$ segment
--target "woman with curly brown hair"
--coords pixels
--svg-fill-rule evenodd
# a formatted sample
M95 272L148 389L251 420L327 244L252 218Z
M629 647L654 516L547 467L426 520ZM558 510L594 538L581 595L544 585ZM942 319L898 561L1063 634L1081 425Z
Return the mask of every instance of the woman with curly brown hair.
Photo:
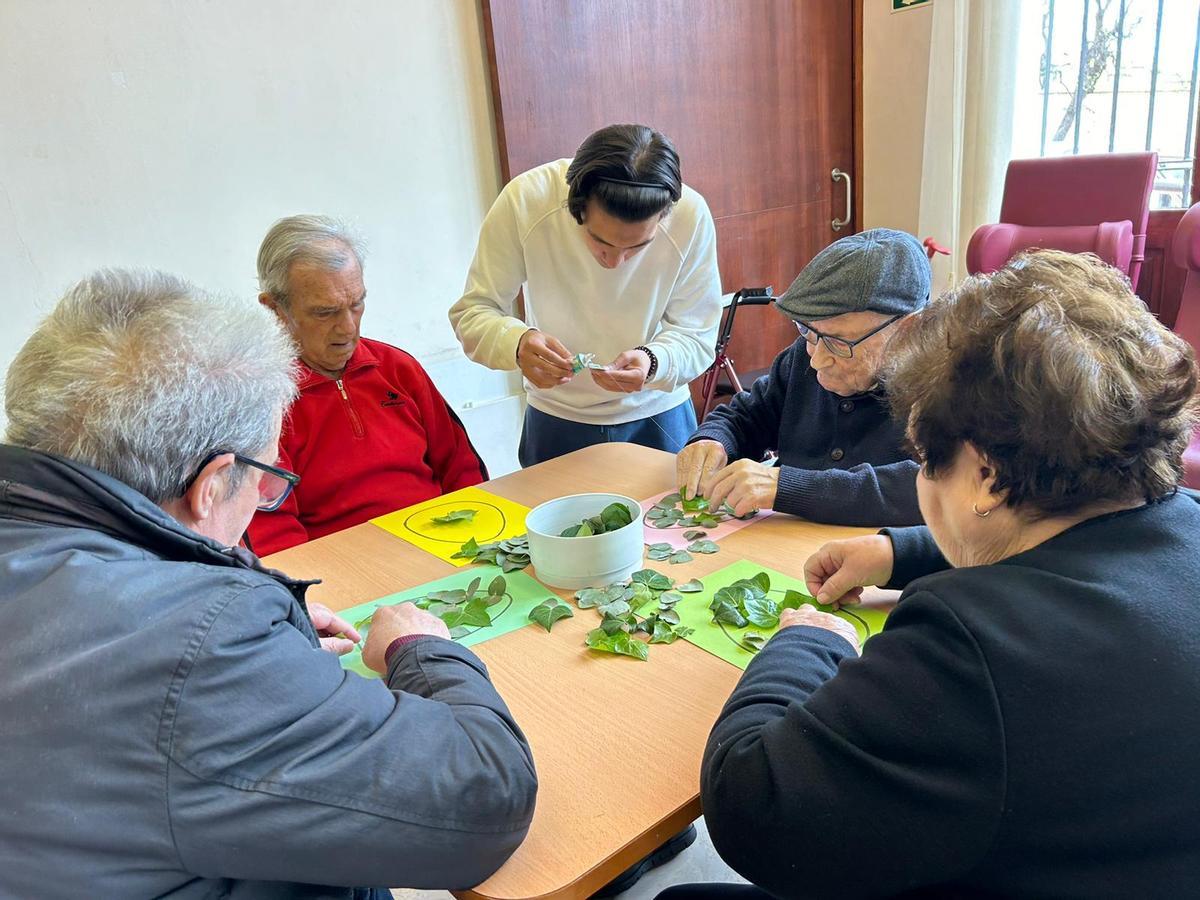
M1180 895L1200 884L1200 536L1200 495L1179 489L1182 452L1196 423L1197 368L1191 348L1150 316L1122 276L1093 257L1045 251L1022 255L993 276L973 278L908 321L889 348L888 393L919 462L918 495L927 526L827 544L805 566L810 589L823 603L854 603L862 585L879 584L905 589L884 630L860 657L855 634L838 619L809 607L788 614L784 627L750 665L712 732L701 773L704 808L714 845L734 869L775 896L876 896L922 890L922 895L1079 896Z

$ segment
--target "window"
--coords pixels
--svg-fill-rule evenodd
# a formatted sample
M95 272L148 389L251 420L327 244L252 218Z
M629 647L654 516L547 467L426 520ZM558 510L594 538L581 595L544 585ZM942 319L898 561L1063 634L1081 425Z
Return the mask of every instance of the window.
M1184 208L1190 205L1195 166L1194 152L1197 103L1197 75L1200 64L1200 0L1024 0L1014 95L1013 158L1153 150L1159 153L1159 169L1151 200L1152 209Z

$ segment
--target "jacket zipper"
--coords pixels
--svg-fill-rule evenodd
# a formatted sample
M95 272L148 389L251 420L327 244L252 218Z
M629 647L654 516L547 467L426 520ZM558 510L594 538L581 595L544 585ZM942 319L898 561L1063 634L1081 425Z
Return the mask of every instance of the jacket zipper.
M354 432L357 437L365 437L365 430L359 417L350 399L341 379L336 379L335 383L345 404Z

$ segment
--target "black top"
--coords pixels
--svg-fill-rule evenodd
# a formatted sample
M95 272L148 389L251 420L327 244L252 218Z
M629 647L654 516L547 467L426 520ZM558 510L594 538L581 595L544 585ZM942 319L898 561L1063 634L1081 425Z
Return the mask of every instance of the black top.
M688 442L705 439L720 441L730 458L761 459L767 450L777 450L781 469L774 510L825 523L848 525L916 525L923 521L918 507L915 482L918 466L903 450L903 431L890 417L885 396L880 390L844 398L822 388L818 381L801 338L777 357L768 375L757 380L753 386L712 411Z
M1182 492L1150 505L1086 521L1026 552L989 566L948 569L922 528L893 532L898 572L919 572L918 551L930 573L909 583L885 628L856 659L845 640L821 628L797 627L784 630L753 660L713 729L702 766L702 799L710 833L721 856L748 879L780 897L867 897L918 891L924 896L1190 896L1200 883L1200 601L1200 494Z

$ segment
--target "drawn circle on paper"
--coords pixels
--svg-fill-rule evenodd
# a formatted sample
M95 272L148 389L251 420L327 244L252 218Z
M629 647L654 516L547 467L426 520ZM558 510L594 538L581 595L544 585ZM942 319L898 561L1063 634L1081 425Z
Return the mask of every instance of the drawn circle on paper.
M479 544L497 540L507 528L507 520L504 512L499 507L487 502L450 501L413 512L402 523L405 530L426 540L460 546L473 536ZM447 524L434 524L431 519L458 509L472 509L477 513L473 521Z

